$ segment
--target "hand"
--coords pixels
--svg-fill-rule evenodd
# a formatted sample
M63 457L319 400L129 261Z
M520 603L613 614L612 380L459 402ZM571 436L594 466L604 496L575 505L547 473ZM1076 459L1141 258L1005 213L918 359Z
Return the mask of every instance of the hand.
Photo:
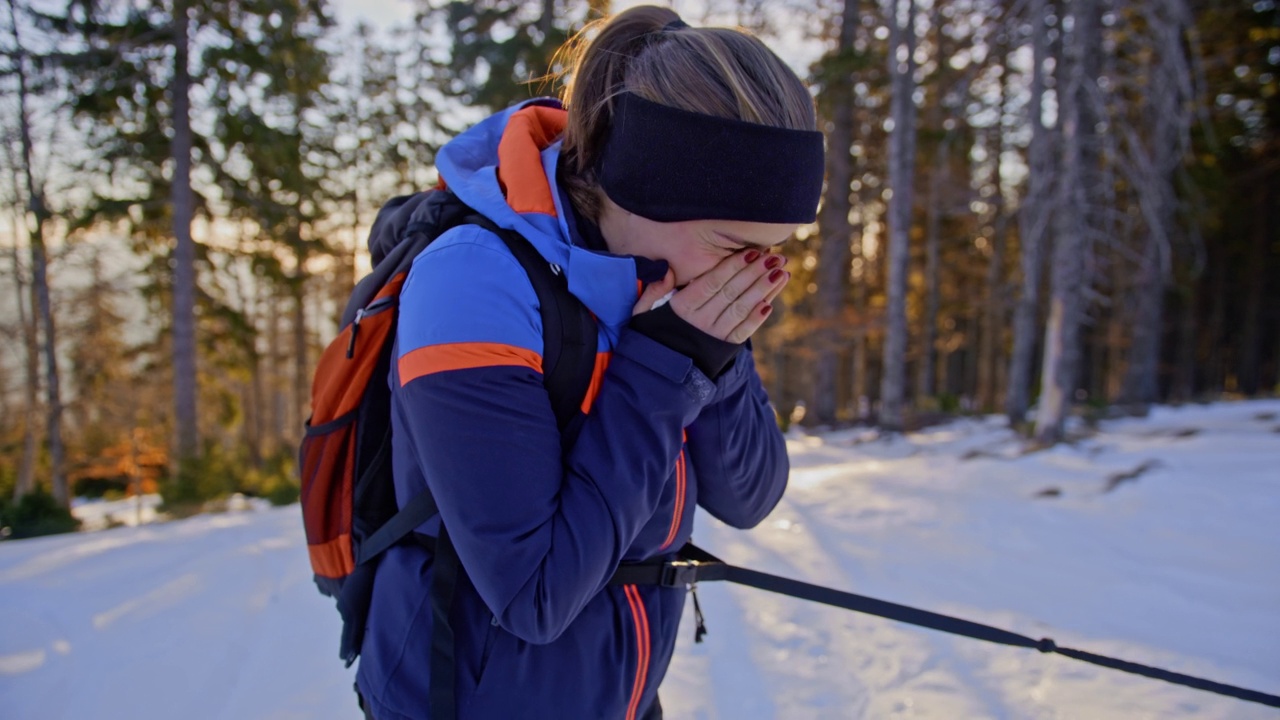
M669 301L676 315L708 335L735 344L742 344L764 323L772 310L772 302L790 279L790 273L785 271L786 258L780 255L763 254L755 250L743 250L728 256L714 267L674 293ZM662 298L675 289L674 273L669 271L663 280L649 285L642 294L632 313L647 312Z

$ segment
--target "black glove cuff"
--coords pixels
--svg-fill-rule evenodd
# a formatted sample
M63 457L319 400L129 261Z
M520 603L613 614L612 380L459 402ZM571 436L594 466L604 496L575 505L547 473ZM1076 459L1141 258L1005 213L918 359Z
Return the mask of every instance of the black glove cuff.
M696 367L711 380L715 380L731 366L742 345L727 342L711 336L679 317L667 303L656 309L636 315L630 320L630 328L692 359Z

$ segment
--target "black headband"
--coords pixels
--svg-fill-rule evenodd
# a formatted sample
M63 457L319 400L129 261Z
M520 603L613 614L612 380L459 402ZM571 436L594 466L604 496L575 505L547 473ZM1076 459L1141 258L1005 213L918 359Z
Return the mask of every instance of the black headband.
M596 167L600 184L610 199L629 212L660 222L709 219L795 224L814 222L825 173L823 137L819 131L792 130L706 115L654 103L629 92L615 98L612 126Z

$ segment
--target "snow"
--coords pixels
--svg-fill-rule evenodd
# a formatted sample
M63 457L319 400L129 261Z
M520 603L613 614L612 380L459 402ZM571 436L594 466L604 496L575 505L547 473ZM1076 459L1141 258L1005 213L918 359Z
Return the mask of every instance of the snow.
M146 494L120 500L109 500L76 498L72 507L72 514L81 521L81 529L86 530L99 530L120 525L135 526L154 522L159 519L158 509L163 502L159 494Z
M1079 648L1280 695L1280 400L1157 409L1148 419L1113 421L1069 444L1031 453L994 418L963 420L899 438L861 429L788 437L793 469L788 494L770 518L750 533L730 529L703 515L696 541L729 562L985 623ZM312 584L297 510L239 503L226 513L66 536L0 543L0 702L4 718L356 718L352 677L337 658L338 616ZM711 634L694 645L691 606L662 695L668 718L1275 718L1275 710L1039 653L973 641L746 588L712 583L697 589Z
M81 521L81 530L99 530L122 525L131 526L153 523L166 518L161 511L163 500L159 494L147 494L119 500L90 499L76 498L72 504L72 514ZM239 512L250 510L260 510L270 507L270 503L264 499L246 497L238 492L223 500L206 503L205 510Z

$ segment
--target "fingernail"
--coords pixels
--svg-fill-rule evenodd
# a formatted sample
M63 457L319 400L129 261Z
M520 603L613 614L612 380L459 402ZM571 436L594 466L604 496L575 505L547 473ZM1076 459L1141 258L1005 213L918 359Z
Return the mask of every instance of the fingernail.
M776 282L785 274L783 270L779 269L775 269L769 274L768 278L769 282Z
M771 312L773 308L772 305L766 305L761 308L761 316L767 317Z
M748 265L753 262L760 257L760 252L753 250L745 253L745 260Z
M771 255L765 262L766 268L777 268L783 260L779 256L775 255Z

